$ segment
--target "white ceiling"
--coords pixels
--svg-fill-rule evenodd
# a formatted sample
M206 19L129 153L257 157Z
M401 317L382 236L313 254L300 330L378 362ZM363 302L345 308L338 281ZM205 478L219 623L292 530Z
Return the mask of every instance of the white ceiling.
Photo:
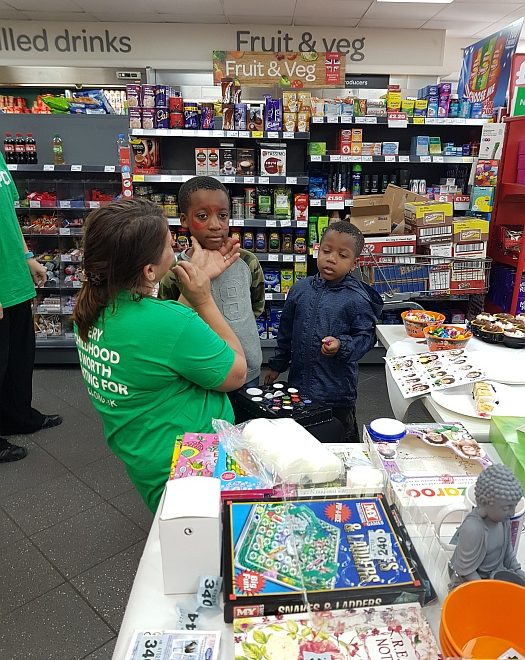
M259 24L274 25L325 26L375 28L406 28L445 29L449 37L484 37L525 15L525 3L514 0L455 0L450 4L404 3L379 3L374 0L147 0L0 0L0 20L137 22Z

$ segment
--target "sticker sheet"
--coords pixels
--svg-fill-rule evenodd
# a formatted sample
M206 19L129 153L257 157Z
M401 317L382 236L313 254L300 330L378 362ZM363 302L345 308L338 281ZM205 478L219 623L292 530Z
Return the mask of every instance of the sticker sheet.
M453 349L448 351L432 352L385 358L386 363L404 398L410 398L431 393L433 391L451 388L460 385L477 382L485 378L483 371L477 366L469 353L464 349Z

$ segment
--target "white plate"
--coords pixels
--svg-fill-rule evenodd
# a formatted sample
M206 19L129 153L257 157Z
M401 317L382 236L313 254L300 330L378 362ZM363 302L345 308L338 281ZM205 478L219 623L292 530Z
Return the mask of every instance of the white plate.
M482 416L477 413L472 395L473 384L468 384L445 390L435 391L431 393L431 398L439 405L455 413L471 417L483 419L490 419L490 417ZM523 391L517 391L507 385L497 383L492 383L496 391L496 398L498 402L494 409L493 414L503 416L515 416L520 414L520 411L523 407Z

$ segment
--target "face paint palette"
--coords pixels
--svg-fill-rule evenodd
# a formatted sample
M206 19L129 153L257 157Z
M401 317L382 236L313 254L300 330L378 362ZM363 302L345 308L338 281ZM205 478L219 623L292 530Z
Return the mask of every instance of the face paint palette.
M332 413L331 408L317 403L301 393L297 388L291 387L284 381L280 381L270 386L263 386L244 388L234 394L235 399L236 421L238 422L256 418L278 418L289 417L306 427L332 420ZM242 415L242 419L239 419L238 410Z

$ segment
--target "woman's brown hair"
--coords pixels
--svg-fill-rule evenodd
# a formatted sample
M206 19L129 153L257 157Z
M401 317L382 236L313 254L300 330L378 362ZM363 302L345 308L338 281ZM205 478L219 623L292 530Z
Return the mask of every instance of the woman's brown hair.
M83 266L85 277L73 314L73 319L77 326L81 340L88 341L88 331L108 305L113 304L118 294L125 289L141 298L144 285L143 269L147 264L159 264L166 240L167 224L161 208L148 200L132 199L114 202L89 214L85 222Z

